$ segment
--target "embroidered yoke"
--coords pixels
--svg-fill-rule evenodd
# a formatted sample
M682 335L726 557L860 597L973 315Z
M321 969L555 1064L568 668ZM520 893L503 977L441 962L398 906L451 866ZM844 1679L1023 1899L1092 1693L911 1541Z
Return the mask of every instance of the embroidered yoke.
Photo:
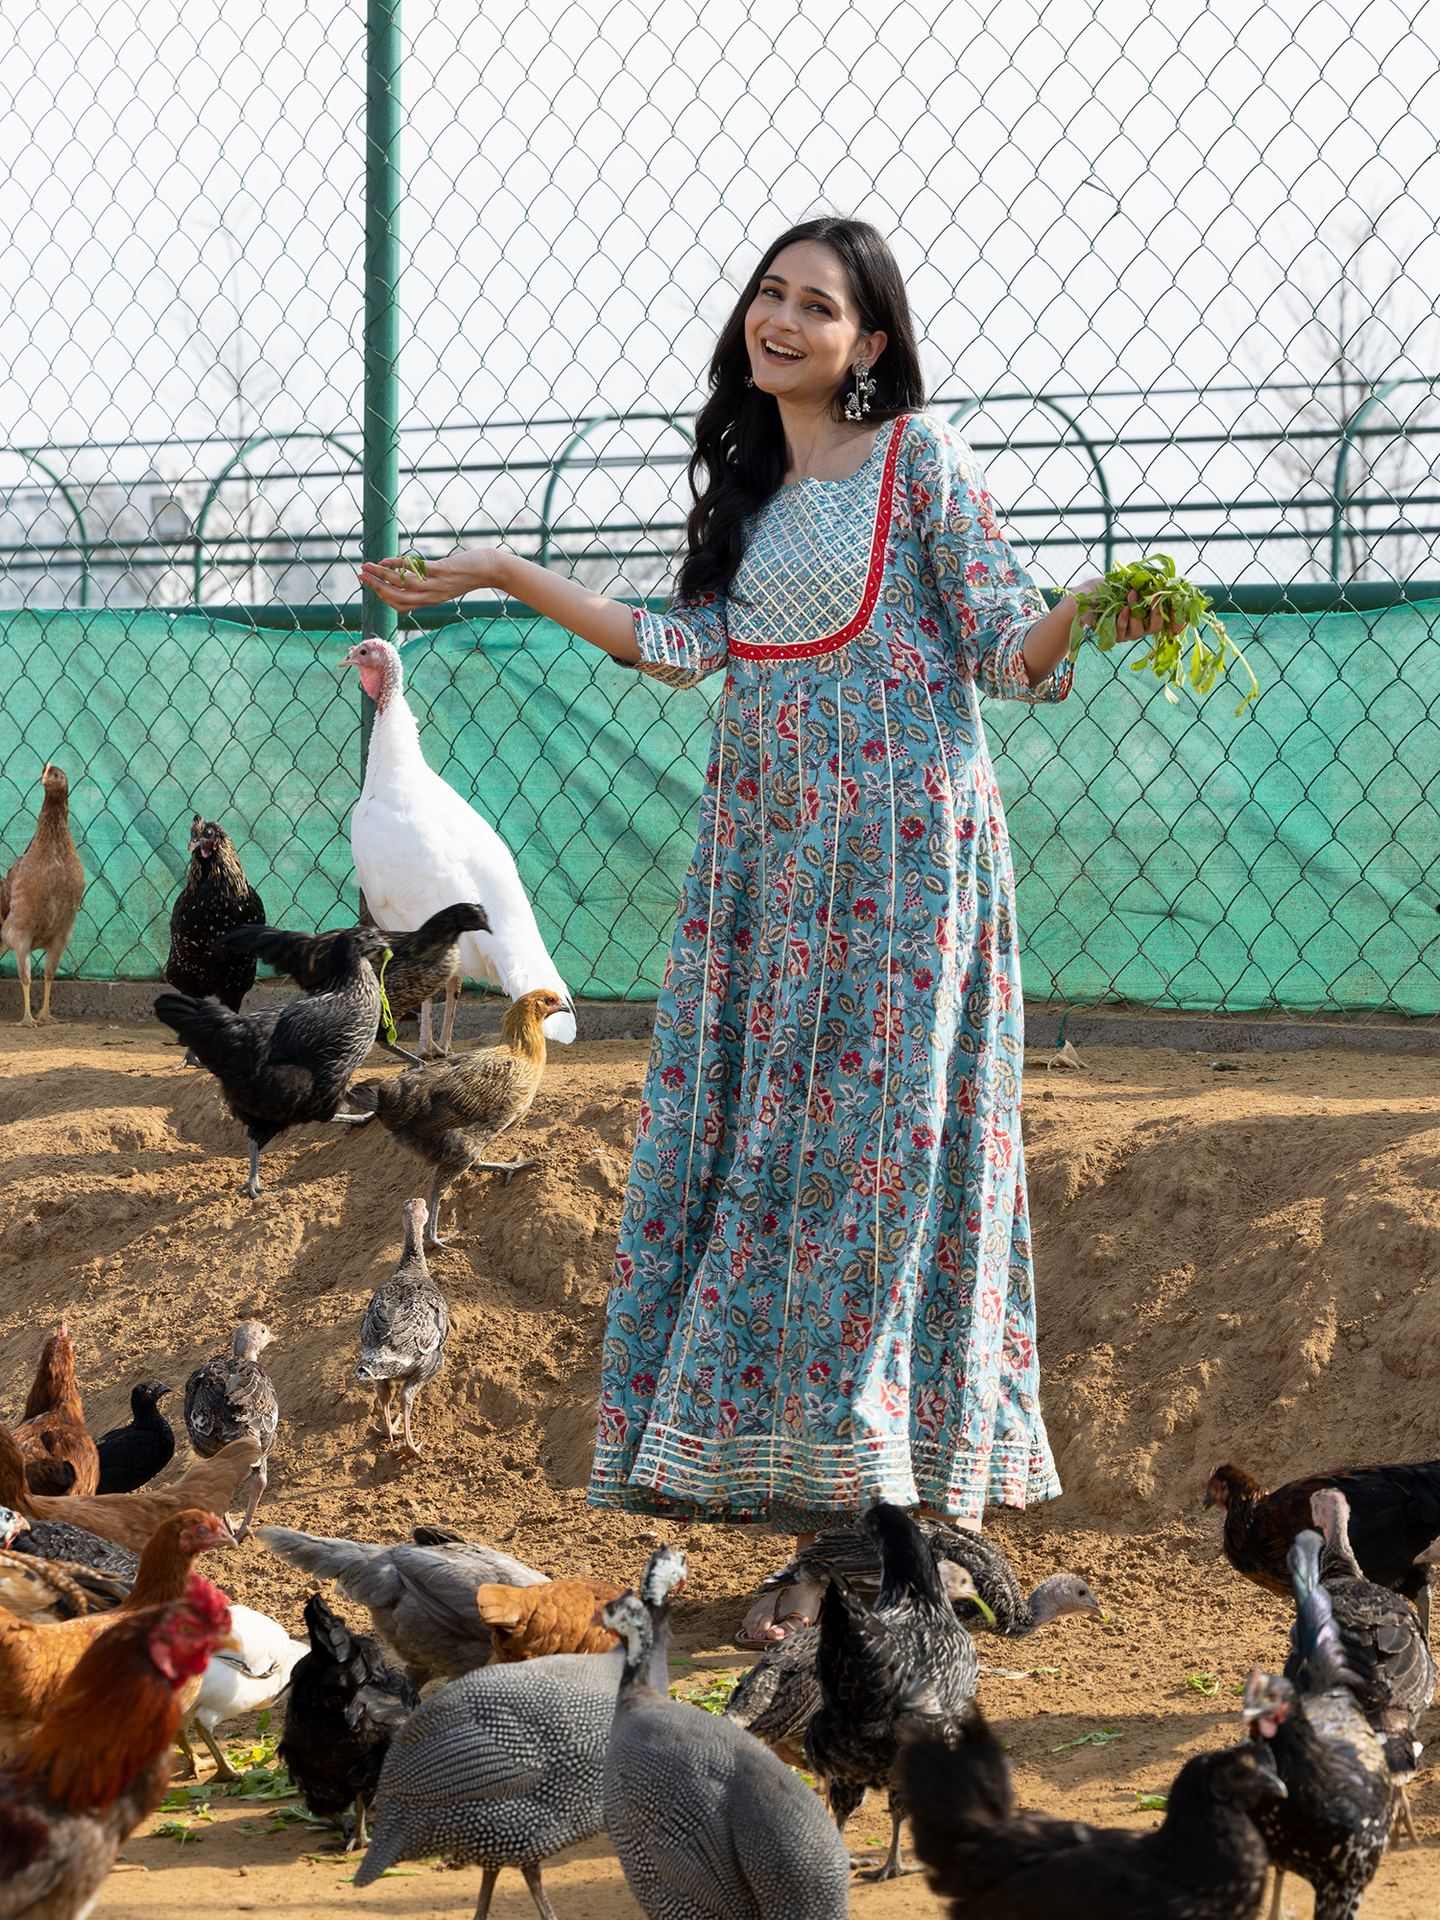
M726 669L699 829L662 993L610 1297L591 1503L646 1512L817 1525L881 1499L976 1519L987 1501L1020 1506L1060 1491L1040 1413L1031 1257L1020 1132L1022 1008L1010 847L979 713L979 696L1057 700L1070 691L1068 666L1031 692L1020 647L1043 603L1004 543L971 453L954 431L921 414L881 428L868 461L848 480L785 486L756 518L730 595L636 616L644 669L675 686Z

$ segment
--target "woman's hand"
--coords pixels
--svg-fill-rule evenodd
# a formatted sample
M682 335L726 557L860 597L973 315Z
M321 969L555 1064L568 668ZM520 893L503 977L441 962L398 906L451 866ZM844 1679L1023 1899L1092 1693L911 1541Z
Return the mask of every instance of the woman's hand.
M364 562L357 575L363 587L371 588L385 604L402 613L462 599L468 594L488 588L500 588L507 557L497 547L460 551L445 558L425 558L426 574L423 578L403 566L401 555L376 562Z
M1147 620L1142 620L1138 614L1123 612L1117 618L1116 643L1121 646L1146 638L1156 638L1164 632L1176 637L1184 631L1183 626L1164 623L1158 610L1153 610ZM1074 588L1067 604L1071 609L1067 617L1072 621L1075 616L1075 607L1071 604L1075 595L1092 595L1104 585L1103 578L1095 577ZM1080 617L1087 628L1093 628L1096 616L1092 613L1082 613ZM1133 590L1128 597L1132 605L1139 599L1138 594Z

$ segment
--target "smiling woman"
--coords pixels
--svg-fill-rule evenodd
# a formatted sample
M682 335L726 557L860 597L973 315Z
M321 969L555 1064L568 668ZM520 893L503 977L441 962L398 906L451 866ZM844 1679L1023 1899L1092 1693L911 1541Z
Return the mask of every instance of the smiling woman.
M955 432L926 414L905 285L883 237L862 222L825 218L790 230L765 252L716 346L690 474L695 500L675 603L665 615L624 606L492 549L429 563L424 582L385 562L360 576L398 609L496 585L671 686L726 672L699 827L663 989L610 1298L591 1502L664 1515L790 1522L803 1530L883 1500L977 1524L987 1501L1021 1506L1059 1491L1040 1411L1031 1256L1019 1120L1023 1035L1013 870L978 700L1065 698L1072 597L1049 613L1003 539L973 456Z

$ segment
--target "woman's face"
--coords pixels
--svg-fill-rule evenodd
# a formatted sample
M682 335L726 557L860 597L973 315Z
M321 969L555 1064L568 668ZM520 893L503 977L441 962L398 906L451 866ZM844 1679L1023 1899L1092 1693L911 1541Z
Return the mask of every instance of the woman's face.
M884 332L866 334L841 261L829 247L817 242L799 242L784 249L770 265L746 317L745 335L755 387L796 406L827 406L858 359L873 367L887 341Z

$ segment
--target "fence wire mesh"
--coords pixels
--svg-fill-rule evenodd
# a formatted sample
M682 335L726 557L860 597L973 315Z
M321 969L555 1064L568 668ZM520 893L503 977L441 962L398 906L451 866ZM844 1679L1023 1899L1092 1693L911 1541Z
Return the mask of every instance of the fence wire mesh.
M1177 1005L1431 1009L1427 779L1440 497L1432 476L1440 338L1436 315L1440 3L1347 12L1309 0L858 6L754 1L436 0L401 21L400 529L423 552L494 539L611 592L662 595L682 532L689 423L714 334L761 245L786 223L823 207L868 216L890 236L907 274L936 410L965 422L1017 547L1043 584L1071 582L1118 555L1159 548L1251 612L1278 605L1256 636L1272 682L1242 722L1218 693L1203 719L1161 710L1099 661L1082 674L1083 714L990 713L1015 836L1030 991ZM350 622L362 518L366 20L358 0L36 0L0 22L0 142L10 162L0 230L0 610L6 666L0 843L12 858L28 837L43 759L66 750L92 889L67 964L92 975L154 973L192 810L227 819L274 917L321 925L355 909L343 835L359 772L359 714L315 631ZM656 702L641 716L603 664L586 663L571 716L496 705L510 658L541 631L486 608L484 622L410 648L450 674L443 702L411 664L432 760L508 834L570 976L590 993L652 993L709 712ZM524 808L568 756L564 728L595 730L586 780L647 781L675 818L608 872L579 825L552 841ZM1275 799L1300 764L1322 804Z

